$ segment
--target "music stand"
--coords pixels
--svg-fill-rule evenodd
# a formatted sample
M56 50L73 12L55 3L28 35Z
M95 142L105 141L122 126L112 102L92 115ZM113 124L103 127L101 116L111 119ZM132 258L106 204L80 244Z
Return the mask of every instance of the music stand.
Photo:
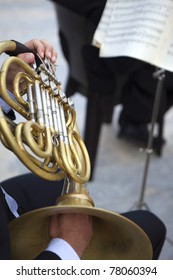
M154 128L157 120L159 109L162 91L164 78L165 78L165 71L164 69L160 69L158 68L153 74L153 78L157 78L158 80L156 90L156 94L155 96L153 108L151 120L151 129L150 129L148 138L147 147L145 150L146 157L142 182L139 198L138 200L131 209L131 210L135 208L136 209L140 210L140 209L144 208L150 211L149 207L145 201L144 200L145 193L146 189L146 185L148 174L149 167L151 155L153 152L153 148ZM170 238L166 237L166 240L172 245L173 245L173 241Z
M143 176L141 189L139 197L139 199L132 208L142 209L143 207L149 210L149 208L146 202L144 202L144 198L146 189L146 185L148 174L149 167L151 155L153 152L153 148L154 128L157 120L160 104L160 103L163 85L163 81L165 77L165 70L163 69L156 69L156 70L153 74L153 78L157 78L158 80L157 84L156 91L153 108L151 120L151 128L149 132L148 140L147 144L147 148L145 149L146 157L145 163Z

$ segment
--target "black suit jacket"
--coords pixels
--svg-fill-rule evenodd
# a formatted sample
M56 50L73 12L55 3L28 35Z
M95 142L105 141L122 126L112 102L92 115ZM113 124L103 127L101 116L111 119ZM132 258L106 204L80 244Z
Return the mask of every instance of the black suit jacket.
M2 191L0 187L0 260L9 260L11 259L10 248L10 242L8 230L8 222L13 218L15 218L8 207L8 206L6 203L3 192ZM60 257L57 255L49 251L45 251L35 258L37 260L60 260Z
M13 197L17 201L19 208L19 213L23 214L34 209L54 205L56 200L58 196L60 196L62 190L63 182L50 182L42 179L31 173L28 173L5 181L1 183L1 185L7 193ZM10 243L8 229L8 225L9 221L15 218L15 217L11 212L6 202L4 194L0 186L0 260L11 260L10 247ZM49 251L45 251L39 255L36 259L51 260L55 259L57 260L61 259L57 255ZM34 194L37 192L37 195Z
M5 201L3 192L2 191L0 187L0 259L3 260L10 259L10 246L8 230L8 224L9 218L6 210L4 209L7 209L7 206Z
M52 252L48 251L45 251L43 252L34 259L37 260L61 260L61 258L59 256Z

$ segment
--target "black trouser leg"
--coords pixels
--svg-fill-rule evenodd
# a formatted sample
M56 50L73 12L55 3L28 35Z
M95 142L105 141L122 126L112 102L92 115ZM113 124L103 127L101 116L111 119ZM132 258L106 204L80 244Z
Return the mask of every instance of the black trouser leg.
M137 211L132 211L125 213L121 214L124 216L136 223L136 224L142 228L149 238L151 242L153 249L153 258L154 260L158 259L160 254L165 240L166 234L166 228L162 221L155 215L152 213L148 211L144 210L135 210Z

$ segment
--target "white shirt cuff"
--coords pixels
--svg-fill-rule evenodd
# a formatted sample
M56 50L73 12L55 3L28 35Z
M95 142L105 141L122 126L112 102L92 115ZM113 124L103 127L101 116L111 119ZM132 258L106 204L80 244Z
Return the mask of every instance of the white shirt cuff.
M44 250L50 251L54 253L59 256L62 260L78 260L80 259L76 252L75 251L65 240L58 238L53 238L49 243L46 249Z

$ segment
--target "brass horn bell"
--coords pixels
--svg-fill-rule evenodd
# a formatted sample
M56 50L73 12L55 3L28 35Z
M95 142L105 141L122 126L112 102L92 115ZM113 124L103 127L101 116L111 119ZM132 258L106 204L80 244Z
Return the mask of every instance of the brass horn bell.
M90 244L81 258L85 260L115 260L152 259L152 250L150 241L145 233L134 223L128 219L116 213L102 209L94 207L94 204L86 189L80 185L72 182L71 190L60 197L56 205L32 211L23 215L19 218L14 220L9 224L12 246L12 255L14 259L33 259L46 248L50 239L48 233L48 229L49 217L52 215L66 213L77 213L91 215L93 220L93 236Z
M39 65L34 69L15 56L23 48L25 53L29 51L20 43L12 41L0 42L0 53L7 52L14 55L4 62L0 72L0 94L2 99L13 109L19 113L25 120L18 123L10 121L4 114L0 107L0 138L3 144L15 154L25 165L31 171L44 179L56 181L66 179L62 196L57 201L57 205L35 210L27 213L11 221L9 225L12 253L12 259L34 259L40 252L46 248L49 241L48 229L49 217L54 214L71 213L81 213L93 216L93 229L94 233L90 244L82 257L82 259L148 259L152 259L152 249L151 244L148 238L141 228L126 218L116 213L102 209L96 208L85 187L85 183L89 180L90 172L90 162L88 153L78 131L76 121L76 115L72 101L62 92L61 85L58 81L54 72L54 68L49 61L42 61L36 56ZM12 63L16 65L22 70L15 75L13 82L13 90L14 98L11 98L7 89L7 78L9 69Z

